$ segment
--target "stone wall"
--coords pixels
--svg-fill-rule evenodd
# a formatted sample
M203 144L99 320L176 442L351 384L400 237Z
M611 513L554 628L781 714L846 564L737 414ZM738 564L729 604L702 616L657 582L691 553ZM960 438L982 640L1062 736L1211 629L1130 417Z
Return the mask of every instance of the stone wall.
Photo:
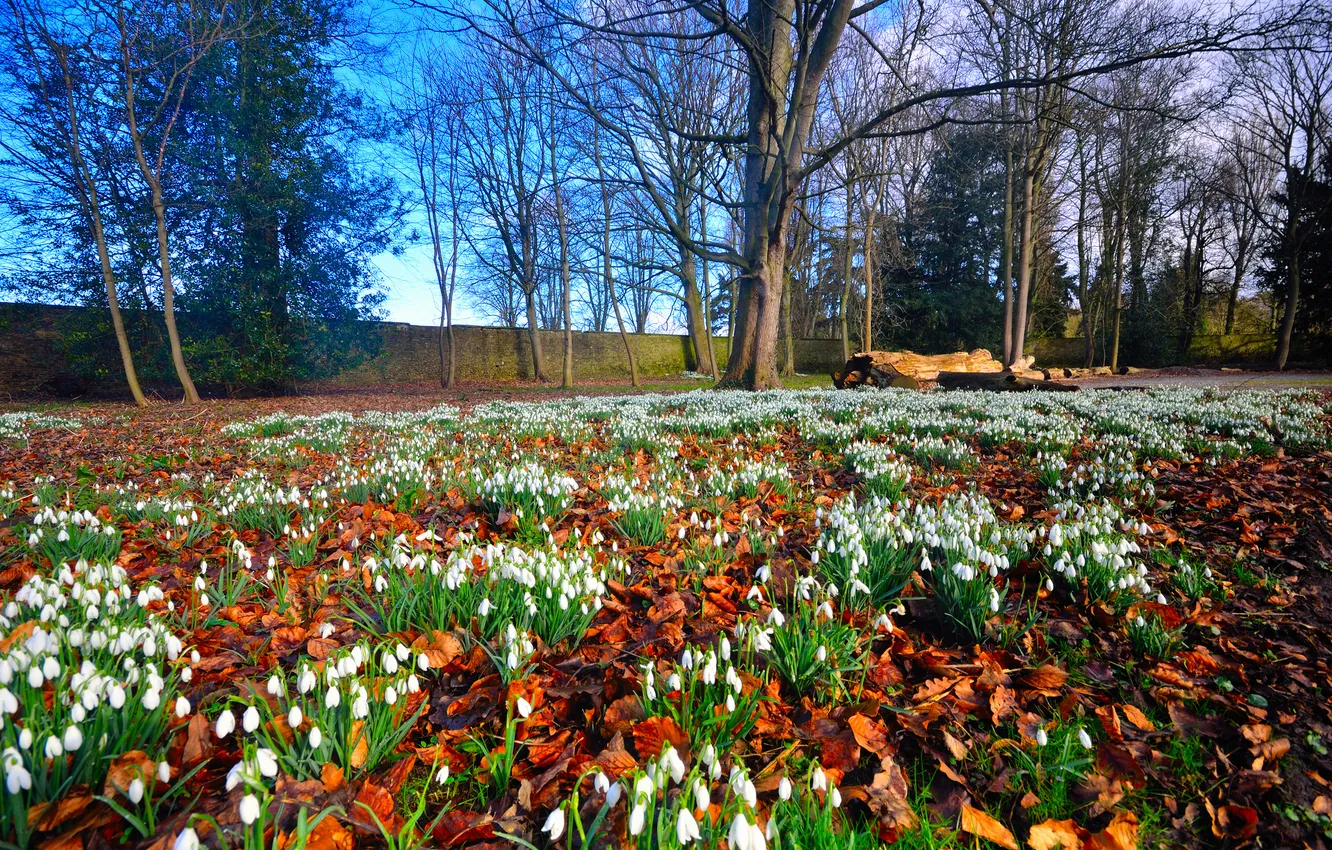
M71 396L97 393L97 384L74 375L60 347L61 328L77 322L84 308L25 304L0 304L0 399L44 395ZM365 332L380 337L377 356L332 377L327 384L342 387L405 383L433 383L439 380L438 328L388 322L366 322ZM460 381L508 382L533 378L529 340L525 329L456 326L457 376ZM573 334L575 381L589 382L626 379L630 376L622 339L618 333L577 332ZM642 377L653 378L678 373L693 366L688 337L662 334L629 334ZM843 365L840 340L814 339L795 342L797 372L827 374ZM563 332L541 332L541 342L549 379L558 380L562 362ZM729 349L727 338L718 336L713 342L720 363L725 363ZM98 370L110 376L119 376L119 363L116 359ZM110 391L119 392L122 381L107 380Z

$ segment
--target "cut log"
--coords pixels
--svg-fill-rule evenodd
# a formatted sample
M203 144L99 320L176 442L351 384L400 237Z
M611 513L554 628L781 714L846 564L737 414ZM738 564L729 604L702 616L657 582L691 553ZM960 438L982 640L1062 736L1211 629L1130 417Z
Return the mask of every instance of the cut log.
M864 385L880 387L913 385L904 379L919 382L936 380L942 372L978 374L995 374L1005 371L1001 362L995 359L988 350L978 349L973 351L934 355L924 355L909 351L878 351L858 352L849 359L842 370L831 375L837 388L852 388ZM1047 375L1033 368L1034 356L1025 356L1015 363L1012 372L1020 376L1034 378L1047 378Z
M1042 390L1075 392L1080 389L1075 385L1062 384L1040 379L1028 377L1012 372L990 373L942 372L937 376L938 386L943 389L1002 391L1019 391Z

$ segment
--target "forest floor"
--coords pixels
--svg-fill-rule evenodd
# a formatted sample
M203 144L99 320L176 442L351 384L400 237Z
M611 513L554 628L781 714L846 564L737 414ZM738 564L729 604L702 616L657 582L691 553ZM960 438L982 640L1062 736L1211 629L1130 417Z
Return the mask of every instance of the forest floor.
M1332 418L1323 375L1299 376L1301 391L1215 391L1178 383L1146 392L979 394L804 391L648 396L524 387L399 388L135 409L119 404L42 405L0 417L0 845L169 848L188 827L209 846L311 848L571 846L841 848L978 846L1064 848L1308 846L1332 843Z

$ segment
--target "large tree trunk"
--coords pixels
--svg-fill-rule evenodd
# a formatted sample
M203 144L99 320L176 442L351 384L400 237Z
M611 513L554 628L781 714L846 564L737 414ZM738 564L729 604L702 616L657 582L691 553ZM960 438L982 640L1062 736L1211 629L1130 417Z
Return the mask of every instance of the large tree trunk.
M784 279L785 244L783 239L772 239L753 270L740 279L737 297L738 305L735 343L732 348L723 384L754 389L773 389L781 386L775 367L781 296Z
M1029 164L1024 172L1022 221L1018 265L1018 282L1012 330L1012 343L1004 362L1007 367L1023 354L1028 314L1028 303L1034 262L1036 177L1035 168Z

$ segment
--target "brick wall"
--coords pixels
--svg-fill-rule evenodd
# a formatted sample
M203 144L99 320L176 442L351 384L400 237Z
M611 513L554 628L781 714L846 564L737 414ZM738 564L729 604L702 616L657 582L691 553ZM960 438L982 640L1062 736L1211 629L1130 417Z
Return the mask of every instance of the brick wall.
M98 392L100 382L84 380L73 374L59 347L61 328L77 321L84 308L25 304L0 304L0 399L47 395L66 396L120 393L123 381L106 380L106 392ZM343 387L369 386L388 383L432 383L439 380L438 328L387 322L364 323L366 333L380 336L377 356L332 377L327 383ZM525 329L455 326L459 380L507 382L533 377L530 347ZM627 379L630 373L619 333L575 332L574 337L575 380L580 381ZM678 373L690 367L688 338L684 336L657 334L629 334L642 377L657 377ZM797 372L826 374L843 365L839 340L798 340L795 347ZM562 366L563 332L541 332L543 353L549 378L558 379ZM713 343L721 364L728 356L728 339L719 336ZM117 358L99 370L118 378L120 364Z

